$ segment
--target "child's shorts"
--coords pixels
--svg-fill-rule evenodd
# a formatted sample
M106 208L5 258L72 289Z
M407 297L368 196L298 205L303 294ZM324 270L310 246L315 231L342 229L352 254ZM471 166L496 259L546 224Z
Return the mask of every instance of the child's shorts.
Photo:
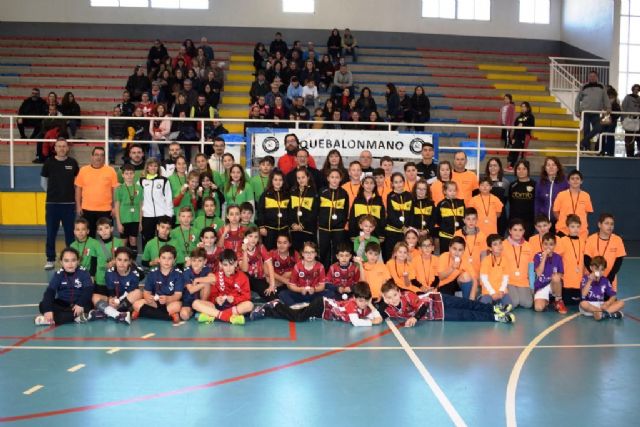
M546 286L536 291L534 295L534 300L538 300L539 299L549 301L550 291L551 293L551 288L550 284L547 284Z
M604 302L602 301L586 301L590 304L595 307L600 308ZM582 307L579 307L579 310L582 315L587 316L593 316L593 313L583 310Z
M139 224L138 222L135 222L131 223L126 223L122 224L123 226L123 232L120 238L137 237L139 233Z

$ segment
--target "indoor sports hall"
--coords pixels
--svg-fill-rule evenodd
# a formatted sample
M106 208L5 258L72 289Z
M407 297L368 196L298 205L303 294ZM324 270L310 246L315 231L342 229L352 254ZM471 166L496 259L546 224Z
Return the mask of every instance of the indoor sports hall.
M145 424L166 425L239 424L249 426L548 426L635 425L640 372L640 228L638 224L640 125L640 0L412 0L408 1L248 0L24 0L3 6L0 33L0 424L22 426ZM278 319L290 299L306 321ZM246 301L225 293L246 279ZM122 294L123 270L138 283ZM319 283L302 282L316 269L323 270ZM470 313L465 321L454 321L463 304ZM287 275L281 267L285 254L292 260ZM548 275L544 263L559 263Z

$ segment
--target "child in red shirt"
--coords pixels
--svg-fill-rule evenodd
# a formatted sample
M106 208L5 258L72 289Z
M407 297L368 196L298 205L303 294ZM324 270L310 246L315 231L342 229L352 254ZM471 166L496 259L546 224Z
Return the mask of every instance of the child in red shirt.
M299 303L310 302L318 296L331 296L329 292L325 289L325 273L323 265L316 260L317 254L317 246L311 242L306 242L303 246L302 257L303 259L295 265L289 282L286 289L282 290L279 294L279 299L285 304L290 306Z
M360 272L358 266L352 262L352 256L350 246L344 242L338 245L336 258L339 260L330 266L327 272L326 279L327 283L326 288L332 292L335 296L344 300L348 299L352 291L353 285L360 280Z

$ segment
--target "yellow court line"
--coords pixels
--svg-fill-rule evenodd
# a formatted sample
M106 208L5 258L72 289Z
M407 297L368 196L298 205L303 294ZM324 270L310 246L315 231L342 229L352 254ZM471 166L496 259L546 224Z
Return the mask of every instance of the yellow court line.
M76 372L81 369L85 367L87 365L83 364L78 364L74 366L73 366L66 370L71 373L72 373Z
M142 336L141 339L147 339L152 337L155 336L155 333L149 333L147 334Z
M36 385L28 389L23 392L24 395L30 395L45 387L42 385Z
M120 348L112 348L106 352L108 353L106 354L113 354L120 351Z

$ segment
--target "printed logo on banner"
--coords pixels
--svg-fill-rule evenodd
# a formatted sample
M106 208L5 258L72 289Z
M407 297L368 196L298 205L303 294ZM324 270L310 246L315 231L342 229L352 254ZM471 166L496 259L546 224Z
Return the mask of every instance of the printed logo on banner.
M421 154L422 148L422 147L425 142L422 138L415 138L410 141L409 147L412 153L417 154Z
M279 141L276 137L271 136L264 138L264 139L262 143L262 147L265 152L270 154L275 152L279 149L279 145L280 145Z

